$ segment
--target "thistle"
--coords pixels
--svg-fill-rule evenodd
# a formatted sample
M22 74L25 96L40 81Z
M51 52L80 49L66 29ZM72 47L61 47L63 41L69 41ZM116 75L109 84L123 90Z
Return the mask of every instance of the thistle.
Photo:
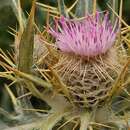
M0 72L0 76L8 79L12 81L11 83L5 86L6 89L11 98L14 109L14 113L13 115L1 109L2 116L9 120L11 126L13 121L16 126L21 123L25 129L24 124L28 123L30 129L51 130L95 130L118 129L123 130L129 127L129 97L130 95L128 86L130 82L129 75L129 67L130 61L127 55L126 50L122 44L122 41L128 45L128 52L129 50L129 35L126 34L130 29L129 27L117 13L112 8L113 14L117 15L119 19L111 23L108 12L96 12L96 6L98 7L96 0L76 0L70 8L64 4L64 0L57 0L58 4L58 8L47 5L37 2L34 0L30 14L28 19L25 18L20 5L20 0L12 1L15 8L15 14L18 20L20 28L18 32L14 31L13 35L15 36L15 56L11 56L10 52L8 57L0 48L0 59L1 57L0 66L2 66L6 72ZM47 12L47 28L42 33L34 21L35 11L37 7L50 12ZM17 95L13 93L10 87L14 87L16 84ZM126 27L121 29L121 20ZM123 1L121 0L120 5L120 15L122 10L121 6ZM56 22L52 21L51 17L56 18ZM86 14L86 12L93 12L93 14ZM80 15L84 16L81 18L76 18ZM32 98L36 97L33 104ZM113 8L116 0L113 0ZM34 124L29 124L32 120ZM88 5L92 5L89 9ZM115 16L114 16L112 19L114 21ZM89 10L92 7L93 5L93 9ZM75 10L74 6L76 6L76 10Z
M109 12L106 13L103 18L101 17L102 13L97 12L95 16L91 15L88 15L84 18L80 20L72 20L62 17L58 20L57 25L57 30L50 28L50 32L55 39L56 40L55 44L57 49L59 49L59 58L58 63L53 66L53 67L58 73L62 79L63 82L67 85L70 92L72 96L73 102L78 106L87 108L92 107L98 106L108 96L108 92L111 90L112 84L119 74L122 65L119 58L123 53L118 53L121 48L117 48L116 43L116 39L118 32L118 22L115 23L113 27L109 19Z

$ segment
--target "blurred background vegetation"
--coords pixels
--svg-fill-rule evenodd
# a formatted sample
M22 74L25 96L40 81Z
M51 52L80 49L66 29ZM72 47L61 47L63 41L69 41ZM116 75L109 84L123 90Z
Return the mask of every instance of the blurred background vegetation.
M9 27L16 29L18 28L18 23L13 11L11 7L11 0L0 0L0 49L1 47L4 51L9 50L12 48L14 38L8 31L10 30ZM11 104L8 96L6 91L3 88L3 84L5 81L3 78L1 79L0 80L0 107L2 107L6 110L10 112L12 107L10 106ZM130 23L130 0L124 0L123 7L123 18L129 25ZM37 25L41 28L42 28L45 23L45 18L46 13L37 9L36 18ZM21 4L24 11L27 16L27 12L29 12L31 7L31 4L32 0L21 0ZM57 6L57 0L39 0L37 1L46 4L48 4L53 6ZM106 3L110 1L111 0L97 0L101 9L103 10L107 9L107 7ZM66 7L72 4L75 0L65 0ZM8 82L6 79L6 84ZM1 69L0 69L1 72L3 70Z

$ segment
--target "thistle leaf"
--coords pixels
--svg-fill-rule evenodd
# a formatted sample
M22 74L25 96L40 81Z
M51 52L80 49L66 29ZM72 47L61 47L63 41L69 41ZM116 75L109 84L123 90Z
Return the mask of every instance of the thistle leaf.
M18 70L25 73L31 73L31 69L33 64L33 58L34 42L34 23L35 7L35 0L34 0L32 6L31 13L30 11L30 16L29 16L27 24L22 34L20 41L19 49L18 64ZM17 88L17 90L18 96L19 96L23 95L26 91L27 90L23 88L27 88L28 86L22 82L19 83L19 88ZM22 99L21 98L21 103L23 108L28 108L32 107L32 106L29 99L26 97Z
M28 21L26 28L25 28L21 38L19 49L19 59L18 68L20 71L29 73L33 64L33 54L34 38L34 30L33 26L34 22L35 6L35 0L33 2L33 4L30 15Z
M41 86L45 88L50 88L51 90L52 86L50 83L48 83L40 78L33 75L28 74L15 70L14 71L17 76L18 76L28 80L29 81L36 83L36 84Z

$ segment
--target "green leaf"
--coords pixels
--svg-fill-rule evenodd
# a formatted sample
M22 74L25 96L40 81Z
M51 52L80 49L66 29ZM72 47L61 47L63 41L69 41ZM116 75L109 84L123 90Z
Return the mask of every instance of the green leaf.
M34 22L35 6L35 2L34 0L33 4L29 18L26 27L23 32L20 43L19 50L18 69L23 72L30 73L31 68L33 64L33 56L34 40Z
M23 34L20 29L20 33L22 34L20 41L19 49L18 62L18 70L22 72L30 74L31 72L32 67L33 63L33 58L34 42L34 23L35 7L35 0L34 0L32 6L31 13L30 11L30 16L29 16L27 24L23 32ZM24 89L28 87L22 82L19 82L19 87L17 87L17 92L18 96L20 96L24 94L25 92L26 94L26 89ZM22 106L20 106L24 108L28 108L32 107L32 106L28 97L24 97L26 98L22 98L21 101Z

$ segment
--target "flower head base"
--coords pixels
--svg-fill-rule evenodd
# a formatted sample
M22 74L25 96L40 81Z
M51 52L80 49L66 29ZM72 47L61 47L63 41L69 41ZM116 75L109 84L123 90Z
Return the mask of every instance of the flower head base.
M92 57L106 53L108 49L110 49L114 43L116 37L117 31L117 21L114 26L114 28L108 19L108 13L105 14L104 18L101 18L101 14L100 14L97 12L95 16L89 15L84 19L82 20L70 20L66 18L62 17L58 22L59 23L58 28L58 30L50 29L51 34L56 38L56 44L57 46L62 52L76 54L76 55L80 55L82 57Z

